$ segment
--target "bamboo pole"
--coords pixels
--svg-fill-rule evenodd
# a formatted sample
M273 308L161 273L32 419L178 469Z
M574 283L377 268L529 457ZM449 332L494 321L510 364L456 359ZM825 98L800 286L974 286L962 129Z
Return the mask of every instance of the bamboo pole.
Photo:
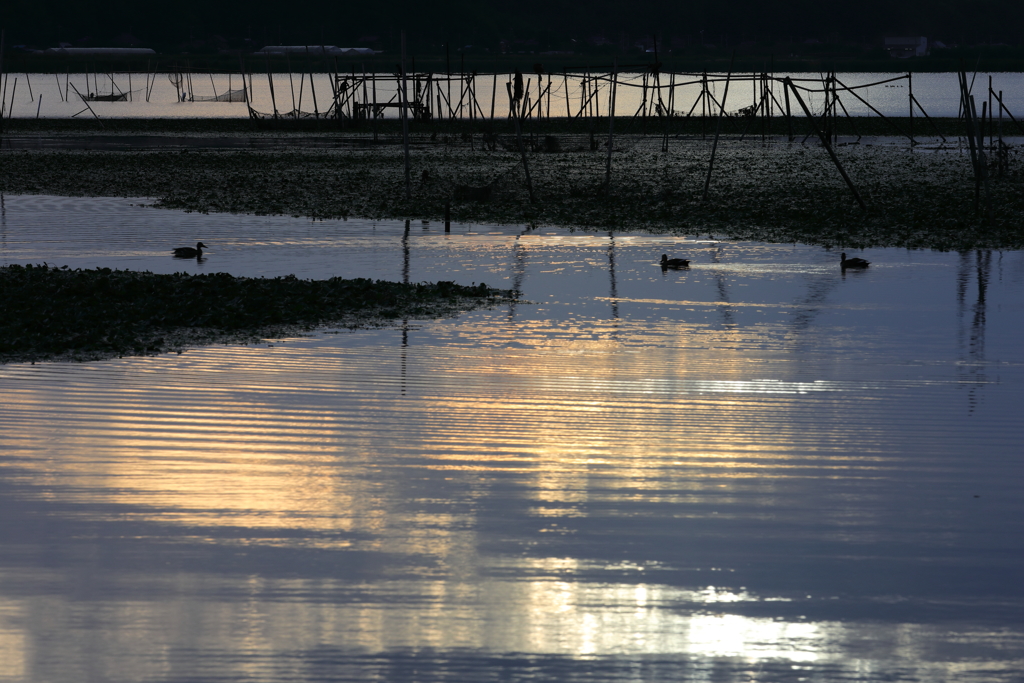
M725 108L735 56L735 50L731 59L720 109L716 124L716 131L710 156L708 172L706 178L702 199L702 203L707 200L713 168L715 156L720 135L722 118L724 117Z
M849 177L831 146L828 139L818 128L813 116L796 89L794 89L790 77L784 78L784 85L793 89L793 93L808 119L838 170L854 196L861 208L866 211L866 207L860 195L852 181Z
M18 78L16 76L12 90L12 94L10 102L7 108L8 120L13 119L13 105L15 97L18 82Z
M373 133L374 142L378 142L377 106L376 76L377 72L375 70L373 73L372 89L373 107L372 113Z
M887 122L898 132L900 136L905 136L910 137L907 133L900 129L894 122L879 111L863 98L855 92L855 90L847 86L841 81L837 79L837 83L847 92L851 94ZM790 86L796 93L796 89L791 82Z
M90 106L87 99L81 95L75 86L71 85L70 87L75 90L75 91L83 101L88 109L93 115L102 128L103 124L100 118Z
M319 113L317 97L315 91L314 74L312 68L312 62L309 56L309 47L306 45L307 59L307 69L308 69L311 87L311 93L314 103L314 113L316 118L319 119ZM364 70L364 101L365 99L365 68Z
M1002 91L999 92L1001 93L997 96L997 100L1000 107L1000 112L1005 111L1007 115L1014 124L1024 133L1024 126L1016 119L1003 102L1002 97Z
M278 118L278 110L276 104L276 100L269 59L269 54L266 55L268 83L272 100L273 112L273 117L276 121Z
M241 53L239 53L240 69L240 74L242 81L243 99L246 104L250 119L254 116L249 95L248 88L246 87L244 63Z
M549 72L548 77L548 81L546 90L547 94L547 107L545 117L546 118L550 119L551 113L550 114L551 104L551 92L552 88L551 75Z
M914 100L912 82L912 72L908 70L908 92L909 96L908 100L909 116L910 147L912 151L915 144L916 144L914 138L914 111L913 104Z
M969 89L966 83L966 72L962 70L958 73L958 77L961 93L961 107L963 111L963 115L966 128L966 133L975 179L976 188L975 195L975 210L978 211L978 204L980 193L980 174L978 156L978 151L975 146L974 125L972 119L972 111L970 105L970 99Z
M609 125L608 150L606 164L605 191L610 190L611 165L613 147L613 136L615 113L615 103L617 79L617 59L613 59L613 67L609 98Z
M525 103L523 99L526 91L523 85L522 74L517 67L515 74L513 92L513 83L506 83L511 105L510 108L516 131L517 143L524 169L530 203L535 203L535 199L529 167L525 149L522 139L522 128L521 124L522 108Z
M1003 141L1003 115L1002 107L1000 108L998 122L998 150L997 154L999 173L1000 177L1002 177L1004 173L1004 157L1005 147ZM1002 94L1002 90L999 90L998 98L1001 102Z
M983 187L986 201L986 222L991 223L992 216L991 211L991 195L987 170L987 160L984 149L983 142L983 131L979 126L977 122L977 116L975 100L972 94L969 99L969 104L974 130L973 132L977 139L976 146L977 152L976 205L979 200L980 188ZM987 103L983 103L983 117L984 115L984 108Z
M6 79L3 78L3 57L5 45L5 29L0 29L0 79L4 80L4 89L3 98L0 102L0 136L3 132L3 116L2 107L6 94Z
M988 146L990 152L992 149L992 77L989 73L988 80ZM30 75L26 74L24 78L28 79ZM983 116L982 120L984 120Z
M403 139L405 170L406 200L411 200L411 176L409 150L408 103L406 63L406 35L404 30L401 31L401 92Z
M946 139L929 115L923 108L915 96L911 96L914 104L916 104L921 113L923 114L927 121L931 124L937 135L941 138L944 143L947 141Z
M298 118L296 101L294 89L293 77L292 70L290 66L290 57L287 51L285 53L286 63L286 67L288 71L289 80L291 95L291 99L293 107L292 113L293 117Z
M675 102L675 74L674 72L670 74L670 89L669 93L668 102L669 116L673 118L675 110L674 108Z

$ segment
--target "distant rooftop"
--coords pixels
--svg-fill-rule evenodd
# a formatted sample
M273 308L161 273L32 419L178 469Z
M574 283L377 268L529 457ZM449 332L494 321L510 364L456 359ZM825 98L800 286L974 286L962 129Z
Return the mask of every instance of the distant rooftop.
M379 53L370 48L362 47L339 47L332 45L293 45L285 46L279 45L275 46L266 46L256 52L256 54L266 54L270 55L279 54L310 54L335 56L358 55L373 55Z
M94 55L129 56L141 56L156 55L155 51L149 48L105 47L89 47L85 48L65 47L47 48L43 54L54 55L64 55L71 56Z
M898 58L907 58L917 56L925 56L928 52L928 41L926 36L904 36L902 37L886 37L884 40L885 49L889 52L890 56Z

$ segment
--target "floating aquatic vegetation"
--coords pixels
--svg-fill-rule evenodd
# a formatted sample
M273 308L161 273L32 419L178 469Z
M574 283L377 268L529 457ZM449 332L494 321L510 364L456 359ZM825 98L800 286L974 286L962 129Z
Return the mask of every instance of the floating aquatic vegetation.
M194 275L179 273L169 275L106 269L70 269L43 265L0 267L0 363L51 359L84 360L124 355L148 355L207 343L249 341L294 335L327 324L351 327L382 325L399 318L429 318L449 316L465 310L510 299L515 293L480 285L464 286L449 282L408 284L360 279L303 280L296 277L258 278L235 277L225 273Z

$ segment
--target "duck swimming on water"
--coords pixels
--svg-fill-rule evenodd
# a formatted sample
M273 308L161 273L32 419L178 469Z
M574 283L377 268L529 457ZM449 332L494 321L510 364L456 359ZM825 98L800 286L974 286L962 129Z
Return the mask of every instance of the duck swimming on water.
M193 258L202 257L202 249L207 247L202 242L198 242L195 248L189 247L174 248L172 254L177 258Z
M858 257L847 259L845 252L841 254L841 259L840 264L841 268L864 268L869 266L870 262Z
M687 268L690 262L689 260L677 258L669 259L667 254L662 254L660 264L662 268Z

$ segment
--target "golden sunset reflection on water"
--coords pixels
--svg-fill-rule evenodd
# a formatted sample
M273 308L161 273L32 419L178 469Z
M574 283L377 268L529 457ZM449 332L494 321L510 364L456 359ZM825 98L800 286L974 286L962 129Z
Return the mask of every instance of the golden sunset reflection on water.
M1013 681L1024 667L1020 426L1024 371L1019 342L1024 310L1024 260L1016 251L999 257L877 250L871 270L843 279L830 252L798 245L670 243L696 260L689 272L664 273L654 264L668 237L622 236L609 236L510 234L409 237L406 265L401 227L312 224L303 237L278 235L287 218L216 216L224 269L269 274L308 257L311 278L348 264L344 276L399 279L407 266L410 281L448 279L523 287L523 301L446 320L396 321L392 328L322 333L250 346L212 346L169 355L85 363L0 366L0 678L33 683L93 680L594 680L849 681L899 680ZM283 267L254 245L284 243ZM109 228L118 251L132 241Z

